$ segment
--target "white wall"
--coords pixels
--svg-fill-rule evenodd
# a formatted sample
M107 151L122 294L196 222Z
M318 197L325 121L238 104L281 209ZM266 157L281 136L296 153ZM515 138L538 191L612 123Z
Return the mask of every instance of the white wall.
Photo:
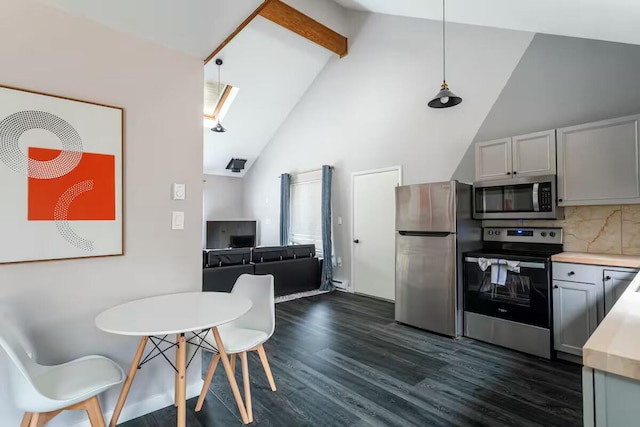
M244 182L242 178L237 178L204 174L203 202L203 234L202 239L203 249L206 245L206 221L217 220L231 220L244 219Z
M189 57L116 32L91 22L27 0L3 0L0 4L0 54L2 61L0 80L3 84L125 107L125 196L124 207L125 229L125 256L107 258L0 265L0 299L9 301L26 319L25 325L35 338L38 357L41 363L53 364L91 353L102 354L112 358L127 369L139 340L110 335L96 330L93 319L102 311L117 304L151 295L201 290L201 258L200 251L202 212L202 90L203 72L201 59ZM148 404L167 405L172 401L174 373L160 358L145 366L139 373L125 408L125 415ZM18 426L21 415L12 405L6 382L5 359L2 355L0 376L4 383L0 390L0 425ZM170 189L173 182L186 182L190 196L186 202L170 201ZM185 210L185 231L170 231L171 210ZM81 413L73 412L57 418L52 426L69 426L87 417ZM115 387L102 397L103 411L111 412L120 389ZM197 357L189 370L188 383L194 386L200 382L200 363Z
M441 82L441 24L434 21L353 12L349 55L342 59L333 58L327 65L275 135L245 179L245 206L247 215L259 219L261 223L261 245L277 244L279 232L279 173L316 168L323 164L334 164L334 217L343 216L343 226L335 226L335 243L337 255L342 257L345 266L335 272L336 277L348 278L350 273L350 189L352 172L397 165L403 165L405 184L448 180L463 154L532 38L534 34L455 24L447 26L448 66L447 79L454 91L464 98L464 103L452 109L436 110L428 108L426 104L435 95Z

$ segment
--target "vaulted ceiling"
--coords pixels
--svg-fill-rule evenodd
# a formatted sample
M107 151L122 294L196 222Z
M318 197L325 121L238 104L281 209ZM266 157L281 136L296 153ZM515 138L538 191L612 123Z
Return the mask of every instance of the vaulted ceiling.
M240 89L223 122L228 132L219 135L204 128L204 173L233 175L224 169L231 157L248 159L245 171L233 176L243 176L260 154L328 61L339 60L337 56L305 39L258 16L228 45L220 52L219 57L223 59L222 80ZM121 31L141 37L175 50L205 59L263 0L120 0L98 1L76 0L37 0ZM484 26L639 44L640 1L634 0L447 0L447 21ZM394 15L441 20L442 0L283 0L288 4L346 36L350 36L350 9ZM215 79L217 75L216 65L212 62L205 69L205 78Z
M636 0L446 0L446 11L447 21L476 25L516 30L636 44L640 44L640 32L637 27L640 20L640 2ZM442 0L335 0L346 8L393 15L442 20Z

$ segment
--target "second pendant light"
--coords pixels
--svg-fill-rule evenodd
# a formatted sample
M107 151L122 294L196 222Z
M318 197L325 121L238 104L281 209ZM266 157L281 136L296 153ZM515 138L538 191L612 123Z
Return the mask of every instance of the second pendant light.
M443 68L443 82L440 90L437 94L428 104L429 107L434 108L445 108L452 107L461 103L462 102L462 98L456 95L450 90L446 81L446 54L445 31L445 0L443 0L443 5L442 38Z

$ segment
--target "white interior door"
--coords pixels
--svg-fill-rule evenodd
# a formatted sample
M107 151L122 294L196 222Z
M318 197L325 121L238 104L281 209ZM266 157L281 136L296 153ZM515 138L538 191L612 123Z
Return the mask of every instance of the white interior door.
M401 173L399 168L353 173L353 205L352 280L354 292L390 300L395 300L395 187L401 184Z

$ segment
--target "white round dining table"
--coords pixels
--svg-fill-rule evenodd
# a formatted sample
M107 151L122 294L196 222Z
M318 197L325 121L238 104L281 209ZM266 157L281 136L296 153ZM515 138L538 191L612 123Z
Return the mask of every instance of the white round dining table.
M230 293L210 292L192 292L156 296L133 301L108 309L96 317L95 324L101 330L111 334L142 337L121 392L109 426L115 427L138 369L147 361L161 354L171 363L164 353L175 345L176 349L175 371L176 369L175 402L177 409L177 427L186 427L186 394L187 344L191 341L184 335L192 332L201 339L198 348L202 343L202 337L210 331L213 335L234 396L244 423L248 424L249 420L228 356L224 349L217 327L237 319L247 313L252 307L251 300ZM141 364L145 348L150 339L155 346ZM164 339L169 335L176 335L176 344ZM158 345L164 342L173 345L163 350Z

